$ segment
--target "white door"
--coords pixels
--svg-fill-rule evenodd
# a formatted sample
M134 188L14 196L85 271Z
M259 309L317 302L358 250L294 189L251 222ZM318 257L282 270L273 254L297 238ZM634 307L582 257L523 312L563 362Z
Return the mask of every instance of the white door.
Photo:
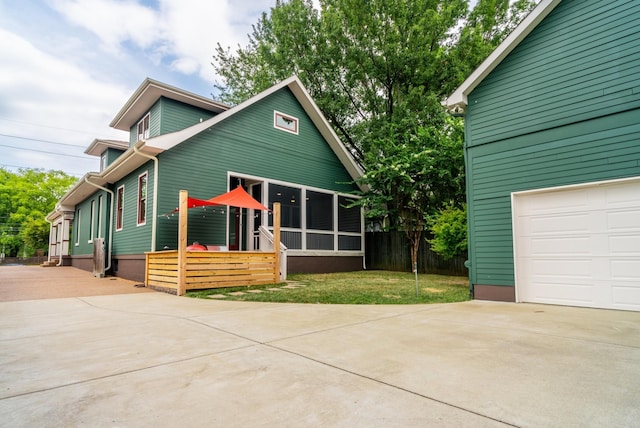
M512 195L514 247L517 301L640 311L640 179L633 179L579 186L516 193Z

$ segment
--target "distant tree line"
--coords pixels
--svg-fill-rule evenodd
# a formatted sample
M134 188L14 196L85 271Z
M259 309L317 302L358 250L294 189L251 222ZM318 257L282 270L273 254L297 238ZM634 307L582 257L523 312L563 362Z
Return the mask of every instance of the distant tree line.
M39 169L19 169L16 173L0 167L0 252L7 257L22 256L26 257L33 256L37 249L48 250L50 224L45 219L47 214L54 210L56 203L78 179L60 171L46 171Z

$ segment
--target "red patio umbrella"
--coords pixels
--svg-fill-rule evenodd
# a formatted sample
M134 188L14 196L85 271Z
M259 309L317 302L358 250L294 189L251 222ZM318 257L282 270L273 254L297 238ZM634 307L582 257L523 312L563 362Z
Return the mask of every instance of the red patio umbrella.
M206 202L210 204L225 205L242 208L246 208L260 210L267 210L269 209L256 200L244 190L242 186L238 186L237 188L228 192L207 200Z

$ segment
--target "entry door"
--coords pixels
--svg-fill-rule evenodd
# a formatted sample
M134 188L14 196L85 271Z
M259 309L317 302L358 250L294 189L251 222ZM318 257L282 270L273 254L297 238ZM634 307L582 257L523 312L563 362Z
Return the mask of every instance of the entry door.
M233 251L237 251L240 249L241 237L241 213L242 209L240 208L230 206L228 207L229 213L229 250Z
M514 240L517 301L640 311L640 180L608 182L593 185L543 191L517 193L513 195Z

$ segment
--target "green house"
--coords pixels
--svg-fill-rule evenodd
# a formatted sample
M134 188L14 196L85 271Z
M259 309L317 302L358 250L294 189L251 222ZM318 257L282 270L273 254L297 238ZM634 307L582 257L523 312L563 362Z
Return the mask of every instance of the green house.
M469 255L470 281L475 298L640 311L640 2L624 0L542 0L517 28L445 102L450 113L465 116L465 145L469 234Z
M294 76L236 106L231 107L150 79L145 80L111 122L112 127L129 132L129 141L94 140L85 153L101 157L101 171L86 174L58 203L56 209L47 218L51 225L50 263L71 265L85 270L102 271L137 281L144 279L146 252L177 248L179 191L187 190L192 198L208 199L241 186L255 199L271 208L274 202L281 203L281 241L286 246L288 272L321 272L361 270L364 262L364 224L360 208L348 208L358 187L354 182L362 172L321 113L298 78ZM274 221L270 212L224 206L207 206L189 209L188 241L227 251L259 250L258 229L272 230Z

